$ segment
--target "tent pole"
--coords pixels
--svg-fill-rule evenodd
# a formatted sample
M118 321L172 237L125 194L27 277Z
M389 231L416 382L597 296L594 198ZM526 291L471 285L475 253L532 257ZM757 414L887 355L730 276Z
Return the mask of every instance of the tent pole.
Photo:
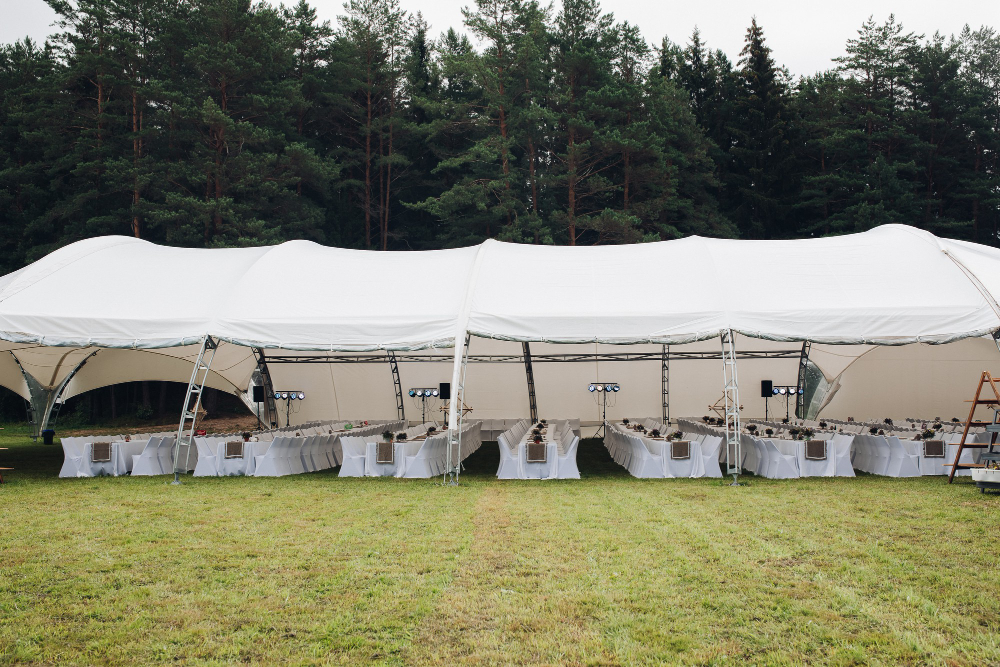
M538 415L536 394L533 373L532 360L530 350L530 346L528 342L523 342L522 344L528 391L530 417L533 423L538 423Z
M257 371L262 386L265 392L265 409L268 422L267 428L272 429L278 427L278 415L277 408L273 392L273 385L269 371L266 355L264 349L259 347L253 347L251 348L257 362Z
M447 484L457 485L457 468L454 464L454 452L458 453L460 458L461 446L461 415L465 415L461 404L464 399L464 372L467 365L470 336L467 331L463 331L462 336L455 339L455 350L453 363L452 386L451 398L449 403L448 422L447 463L443 482Z
M811 347L811 341L804 341L802 347L802 351L800 355L796 392L796 408L795 413L797 418L802 419L806 419L805 400L806 375Z
M662 345L661 373L661 393L662 405L661 420L664 425L669 427L670 416L669 397L669 371L670 349L670 345Z
M67 386L79 371L100 350L94 350L73 367L54 390L45 388L38 380L24 369L16 355L11 350L11 355L17 364L24 378L29 391L31 409L35 431L33 438L37 438L41 432L48 428L50 420L54 421L58 411L57 407L59 400Z
M740 486L738 479L741 470L741 455L740 436L741 432L740 415L740 406L736 362L735 333L730 329L726 329L721 335L723 366L725 411L727 473L733 477L732 486Z

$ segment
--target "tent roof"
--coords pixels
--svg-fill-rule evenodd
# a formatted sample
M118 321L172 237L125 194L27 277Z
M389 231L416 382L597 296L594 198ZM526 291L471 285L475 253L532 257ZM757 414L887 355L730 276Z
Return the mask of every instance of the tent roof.
M416 349L450 345L467 330L478 336L524 341L632 343L679 343L712 337L727 329L762 338L844 344L895 344L950 341L1000 330L1000 250L938 237L904 225L887 225L857 235L788 241L741 241L700 238L625 246L575 247L533 246L487 241L477 247L421 252L377 252L336 249L298 240L267 248L209 249L170 248L127 237L101 237L73 243L0 280L0 340L53 346L159 348L196 343L207 333L233 343L298 350Z

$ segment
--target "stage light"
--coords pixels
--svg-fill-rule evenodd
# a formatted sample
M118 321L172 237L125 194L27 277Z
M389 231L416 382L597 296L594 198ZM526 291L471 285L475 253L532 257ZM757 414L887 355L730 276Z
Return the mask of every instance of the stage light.
M281 397L281 396L280 392L274 392L274 398L276 399L280 399Z
M305 399L305 395L304 392L299 392L298 397L300 400L304 400Z
M416 393L414 389L410 389L408 393L409 397L413 397L417 394Z
M281 399L288 399L288 393L286 392L281 392Z
M599 384L597 386L597 391L599 392L604 391L604 386L605 385Z
M772 389L772 390L773 395L777 395L781 392L779 392L779 388L776 387Z
M779 394L784 395L786 394L786 389L782 387L778 389Z
M594 384L590 384L588 388L589 392L593 392L597 389L596 388Z
M416 392L416 396L419 397L423 397L424 393L423 390L419 389Z
M800 395L802 395L804 393L803 390L804 389L799 388L797 393Z
M615 384L612 391L617 392L620 390L620 386L617 384Z
M435 398L436 397L439 395L439 390L435 389L433 391L432 389L432 394Z

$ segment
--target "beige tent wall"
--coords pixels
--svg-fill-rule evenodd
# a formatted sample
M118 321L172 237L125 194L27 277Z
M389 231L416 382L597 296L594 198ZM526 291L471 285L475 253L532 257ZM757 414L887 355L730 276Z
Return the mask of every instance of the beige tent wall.
M972 398L982 370L1000 375L1000 353L991 339L969 339L945 345L913 345L897 347L876 347L848 365L841 378L841 388L829 405L823 410L822 415L831 418L882 419L887 417L895 419L940 417L946 419L957 417L964 420L968 414L968 404L963 402Z
M973 339L945 345L915 345L898 347L814 346L812 357L831 380L841 372L841 387L821 416L839 418L965 417L964 400L970 397L982 369L1000 372L1000 355L991 339ZM555 363L537 361L534 365L538 411L543 418L577 417L589 422L600 419L600 405L586 387L591 381L616 382L622 386L608 406L609 418L660 415L660 361ZM307 400L290 404L292 424L315 419L391 419L397 414L390 367L386 364L272 364L270 368L275 389L306 391ZM66 397L114 383L138 380L188 381L197 347L162 350L102 350L80 371L67 388ZM475 418L523 417L529 414L526 379L523 363L469 363L467 381L467 401ZM709 360L672 360L670 367L671 416L702 416L722 395L722 371L718 338L671 349L707 351L713 355ZM738 359L738 370L744 416L763 417L765 400L760 397L760 380L769 379L780 385L796 384L799 357L787 359ZM232 394L244 390L256 363L248 348L222 344L208 385ZM45 383L58 382L87 352L78 348L38 348L17 350L27 368ZM411 387L434 387L450 378L452 349L438 349L419 353L449 356L444 363L400 363L403 394ZM661 346L558 345L531 343L532 355L598 352L649 352L659 356ZM24 381L10 354L0 349L0 384L26 397ZM471 354L521 354L521 343L472 338ZM801 345L738 337L736 350L798 350ZM404 395L407 419L420 419L420 402ZM772 416L784 417L786 404L783 397L768 400ZM441 422L443 401L428 401L428 415ZM285 404L279 401L282 424Z
M609 403L608 417L659 415L661 411L661 366L659 360L570 363L534 362L537 404L541 418L579 417L585 421L600 420L599 397L586 389L592 381L617 382L622 388ZM292 403L291 424L317 419L394 419L396 407L390 368L387 364L273 364L269 366L275 389L305 391L306 401ZM528 417L529 407L526 376L523 363L469 363L465 397L475 419ZM721 342L715 339L687 345L683 349L708 351L714 356L707 360L672 360L670 370L671 416L702 416L722 394ZM798 357L792 359L740 360L741 402L748 414L764 414L764 403L759 390L761 379L771 379L780 384L796 384ZM411 387L434 387L451 380L451 361L442 363L401 363L399 367L407 419L420 419L420 401L405 395ZM659 345L614 346L608 345L559 345L531 343L532 355L597 352L662 352ZM473 338L470 344L470 355L522 354L521 343ZM798 350L800 345L740 338L737 345L746 350ZM443 400L428 401L428 417L441 421ZM784 402L772 399L770 408L784 412ZM420 353L451 356L454 350L446 349ZM284 424L284 401L279 404Z

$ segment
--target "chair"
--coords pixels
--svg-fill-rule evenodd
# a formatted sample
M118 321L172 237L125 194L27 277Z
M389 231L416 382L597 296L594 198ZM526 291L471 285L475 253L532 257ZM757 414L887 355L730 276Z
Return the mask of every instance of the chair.
M868 442L869 450L868 464L869 470L872 474L885 475L887 474L890 458L890 452L889 445L884 436L867 436L866 441Z
M340 436L339 441L342 451L342 462L341 469L339 473L339 477L361 477L365 476L366 470L366 445L364 437L352 436Z
M704 469L703 475L706 477L721 478L722 474L719 459L723 438L720 436L714 436L710 435L705 437L699 442L700 446L702 461Z
M665 476L662 455L654 455L647 445L645 440L637 436L626 434L626 438L631 454L627 468L634 477L641 478L661 478Z
M401 462L397 476L404 478L429 478L443 474L446 468L447 446L447 433L426 438L420 445L416 452L409 453L408 448L418 443L398 443L398 449L396 455L397 461Z
M291 474L291 469L289 463L289 444L292 438L285 436L278 436L272 440L264 454L255 457L254 476L267 477L276 477Z
M886 436L889 452L889 458L886 468L885 475L893 477L916 477L921 476L920 467L920 454L910 454L897 436Z
M799 471L796 464L796 460L795 456L782 453L778 448L775 442L770 439L762 439L768 462L766 476L771 479L786 479L799 477Z
M307 438L300 436L295 436L288 439L286 446L286 457L288 462L289 474L302 474L306 472L303 462L302 451Z
M216 461L216 454L212 449L208 439L204 437L196 437L195 442L198 452L198 460L193 475L196 476L214 476L218 475L218 467Z
M173 458L175 437L169 436L160 439L157 449L157 456L163 474L171 474L175 471L175 467ZM177 467L179 471L183 468L186 473L189 463L189 459L179 463Z
M82 462L84 454L84 443L82 438L65 437L61 439L61 443L64 453L64 462L57 477L66 478L84 476L83 471Z
M834 467L834 476L855 477L854 468L851 461L851 453L852 443L854 439L851 435L847 434L837 433L829 442L829 446L833 453L835 462Z
M140 454L133 457L132 472L132 476L152 476L156 475L167 474L162 465L162 460L160 454L160 443L168 438L151 437ZM172 469L168 472L173 472Z
M498 479L518 479L518 454L516 445L512 447L509 443L510 431L509 431L498 436L497 441L500 454L500 462L497 474Z
M573 434L573 430L567 430L567 434L571 437L569 444L564 446L563 452L558 455L558 475L560 479L580 479L580 476L576 458L580 438Z

